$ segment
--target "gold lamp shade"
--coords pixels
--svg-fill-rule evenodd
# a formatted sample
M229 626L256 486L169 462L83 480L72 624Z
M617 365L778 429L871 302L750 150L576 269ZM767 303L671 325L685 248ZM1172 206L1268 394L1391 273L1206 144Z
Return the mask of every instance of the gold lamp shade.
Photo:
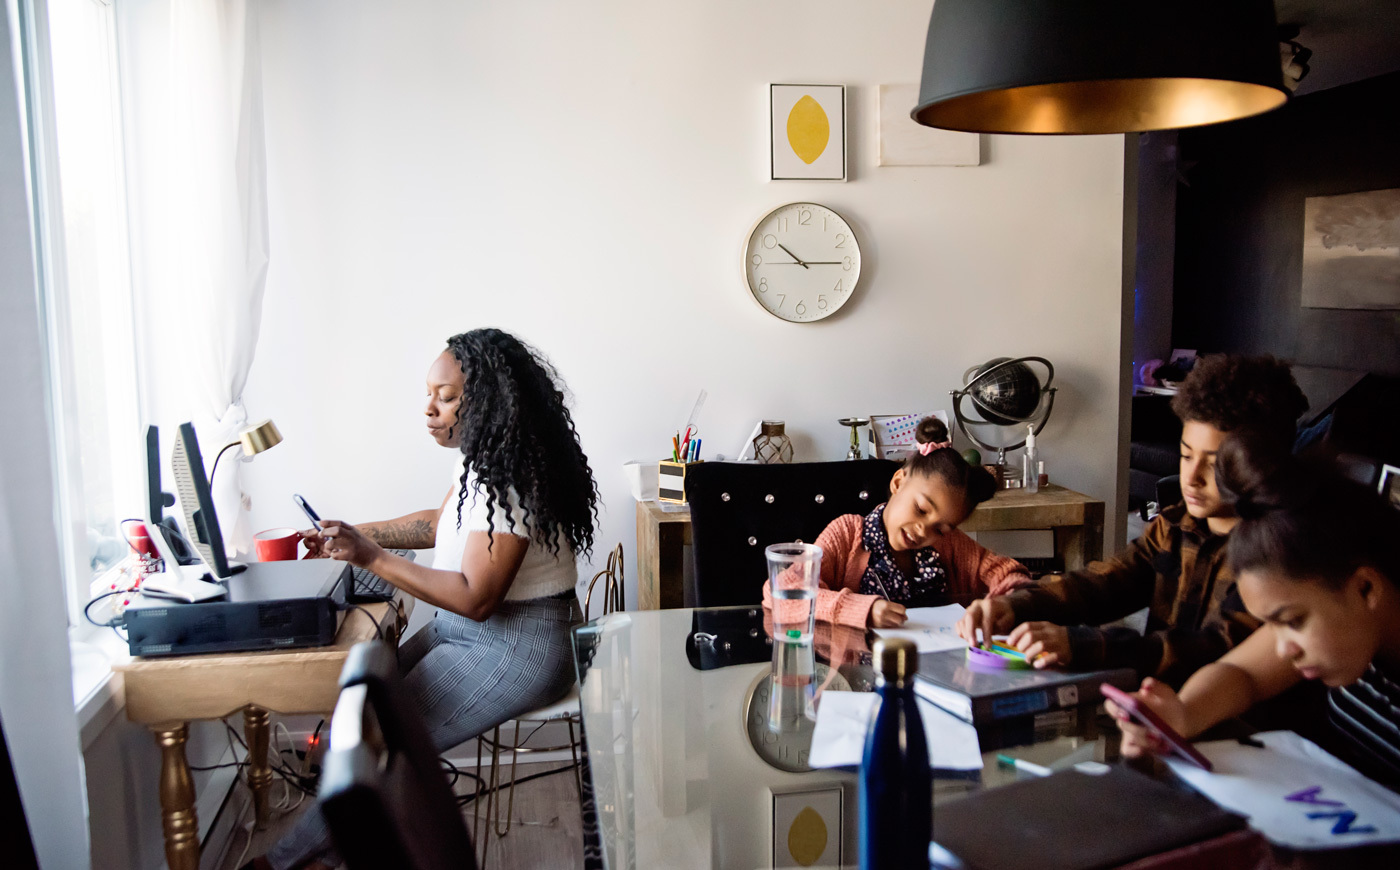
M252 456L264 451L278 444L283 440L280 432L272 420L267 419L245 429L239 434L239 440L245 456Z
M918 105L910 115L925 126L974 132L1040 134L1105 134L1181 128L1227 121L1269 111L1286 103L1273 0L1171 0L1162 4L1130 0L937 0L932 12L926 44Z

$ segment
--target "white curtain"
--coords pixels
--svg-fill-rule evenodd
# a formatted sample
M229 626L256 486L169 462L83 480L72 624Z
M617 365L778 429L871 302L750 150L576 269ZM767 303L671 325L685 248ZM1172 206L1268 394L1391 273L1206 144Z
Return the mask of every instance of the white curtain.
M15 6L0 4L0 373L0 406L6 410L5 430L0 440L0 617L0 716L23 806L39 862L45 868L88 868L90 855L78 725L74 710L59 544L54 519L54 480L43 362L45 355L38 309L37 275L31 246L35 226L29 206L29 175L24 155L20 108ZM12 839L0 843L8 867L19 845ZM0 811L12 817L16 810L7 804Z
M144 15L132 14L127 50L138 57L131 100L142 165L132 174L143 200L147 225L145 307L158 350L148 355L145 380L156 380L160 412L149 415L167 424L194 419L209 473L215 456L250 421L241 397L257 348L268 259L266 176L257 3L244 0L166 0L168 16L148 3ZM251 550L251 536L239 479L240 448L225 456L214 482L214 497L228 549L244 556ZM168 68L156 69L148 52L158 48ZM174 429L163 429L163 453L173 444Z

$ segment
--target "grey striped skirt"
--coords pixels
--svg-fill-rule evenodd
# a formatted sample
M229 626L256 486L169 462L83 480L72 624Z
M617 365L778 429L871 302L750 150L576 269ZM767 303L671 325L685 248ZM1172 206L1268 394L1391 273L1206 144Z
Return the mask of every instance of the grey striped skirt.
M581 619L576 597L571 590L565 597L502 602L489 619L480 623L444 610L400 648L400 663L407 688L439 754L500 724L557 700L567 693L576 679L569 629ZM313 808L304 813L289 833L266 855L275 870L289 870L317 860L333 867L339 863L320 813Z

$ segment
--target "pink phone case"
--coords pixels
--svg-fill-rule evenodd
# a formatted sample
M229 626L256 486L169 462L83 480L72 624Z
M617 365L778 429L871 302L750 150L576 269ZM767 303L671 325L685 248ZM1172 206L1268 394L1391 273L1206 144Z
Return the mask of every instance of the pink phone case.
M1212 763L1137 698L1105 682L1100 687L1102 694L1128 712L1131 717L1163 739L1179 757L1207 771L1212 771Z

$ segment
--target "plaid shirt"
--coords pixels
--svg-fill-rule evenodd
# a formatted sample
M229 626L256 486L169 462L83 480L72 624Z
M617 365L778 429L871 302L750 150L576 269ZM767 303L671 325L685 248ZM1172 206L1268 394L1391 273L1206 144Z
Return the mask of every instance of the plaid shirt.
M1178 686L1203 665L1214 661L1243 640L1260 624L1244 607L1224 556L1227 536L1213 534L1204 521L1196 521L1180 503L1163 511L1123 553L1103 562L1093 562L1086 569L1044 579L1008 594L1017 622L1041 620L1068 626L1074 668L1128 667ZM1146 606L1149 610L1145 635L1123 627L1101 628L1092 627L1124 617Z

